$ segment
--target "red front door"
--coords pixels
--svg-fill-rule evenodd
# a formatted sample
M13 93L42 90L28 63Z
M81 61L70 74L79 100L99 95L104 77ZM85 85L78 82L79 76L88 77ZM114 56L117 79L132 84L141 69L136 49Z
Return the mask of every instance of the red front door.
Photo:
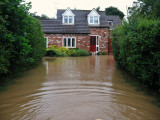
M109 38L109 54L113 54L112 47L112 38Z
M96 36L90 36L90 52L96 52Z

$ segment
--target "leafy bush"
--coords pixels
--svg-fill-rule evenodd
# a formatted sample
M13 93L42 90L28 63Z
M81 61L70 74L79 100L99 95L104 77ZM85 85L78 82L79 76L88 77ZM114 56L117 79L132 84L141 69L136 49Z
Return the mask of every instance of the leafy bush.
M103 52L98 52L97 55L106 55L106 51L101 51Z
M57 48L57 46L55 45L53 45L49 47L46 52L46 56L65 56L63 57L68 56L76 57L79 56L88 56L91 54L87 51L82 49L76 48L69 50L68 48L62 47Z
M19 73L33 66L37 65L43 56L45 52L45 41L40 22L36 20L36 19L29 15L30 4L27 3L27 4L23 2L23 0L4 0L0 2L0 53L0 78L4 77ZM1 84L2 83L1 78L0 83Z
M78 51L80 49L78 48L74 48L71 50L74 50Z
M59 56L59 52L55 49L48 49L46 52L46 56Z
M113 45L113 54L116 61L119 65L135 78L140 81L143 85L146 85L153 88L153 89L158 90L160 91L160 43L159 38L160 40L160 21L156 20L138 19L135 16L129 23L125 22L120 26L114 30L112 34L113 38L112 47Z
M74 57L78 56L78 54L77 50L73 49L71 49L70 51L69 49L68 56Z
M56 49L59 48L55 45L50 45L48 49Z
M83 49L79 49L77 52L78 56L89 56L91 54L89 52Z
M65 54L67 55L69 51L69 49L64 47L60 47L57 49L60 53ZM62 54L62 56L63 56L63 55Z

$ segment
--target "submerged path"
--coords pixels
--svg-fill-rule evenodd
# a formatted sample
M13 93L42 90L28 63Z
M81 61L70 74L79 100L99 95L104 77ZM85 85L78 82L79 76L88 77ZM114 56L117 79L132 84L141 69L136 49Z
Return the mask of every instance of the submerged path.
M160 109L151 103L153 99L151 97L147 96L140 92L137 92L134 87L130 86L124 82L126 78L115 66L113 56L91 56L89 57L69 57L49 58L45 58L40 66L30 71L23 77L18 80L16 84L13 84L9 86L8 90L0 93L0 120L160 120Z

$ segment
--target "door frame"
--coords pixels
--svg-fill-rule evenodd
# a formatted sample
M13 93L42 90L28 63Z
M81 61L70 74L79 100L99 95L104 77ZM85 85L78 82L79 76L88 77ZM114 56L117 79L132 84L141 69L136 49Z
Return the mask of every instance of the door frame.
M93 36L97 37L96 38L96 55L99 51L99 37L101 36L97 35L90 35L90 37Z

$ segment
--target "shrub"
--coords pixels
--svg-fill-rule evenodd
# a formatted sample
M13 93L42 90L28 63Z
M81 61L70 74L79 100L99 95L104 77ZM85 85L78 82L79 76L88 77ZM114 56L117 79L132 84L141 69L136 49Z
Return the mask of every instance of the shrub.
M78 51L80 49L78 48L74 48L70 50L74 50Z
M63 57L68 56L76 57L79 56L88 56L91 54L87 51L82 49L76 48L69 50L68 48L62 47L57 48L57 46L55 45L53 45L49 47L46 51L46 56L65 56Z
M48 49L56 49L59 48L55 45L50 45Z
M106 55L106 51L102 51L101 55L102 53L102 55Z
M48 49L46 52L46 56L59 56L59 52L55 49Z
M160 91L160 41L159 43L160 35L160 22L157 20L138 19L134 18L129 23L125 22L120 26L114 30L112 34L113 38L113 43L112 41L113 49L113 54L116 61L119 65L135 78L140 81L143 85L146 85L153 88L153 89L158 90Z
M60 53L67 54L68 54L69 50L69 49L64 47L60 47L57 49Z
M73 57L79 56L78 55L78 54L77 50L73 49L69 50L69 51L67 55Z
M78 56L89 56L91 54L89 52L83 49L79 49L77 52Z
M0 4L0 55L0 77L7 77L11 75L21 73L21 72L38 64L43 56L45 52L45 41L40 22L31 16L30 16L28 10L29 12L30 4L23 3L23 0L14 0L16 1L10 0L3 0ZM0 81L0 85L2 83L1 82L2 78Z
M106 51L101 51L103 52L98 52L97 55L106 55Z

